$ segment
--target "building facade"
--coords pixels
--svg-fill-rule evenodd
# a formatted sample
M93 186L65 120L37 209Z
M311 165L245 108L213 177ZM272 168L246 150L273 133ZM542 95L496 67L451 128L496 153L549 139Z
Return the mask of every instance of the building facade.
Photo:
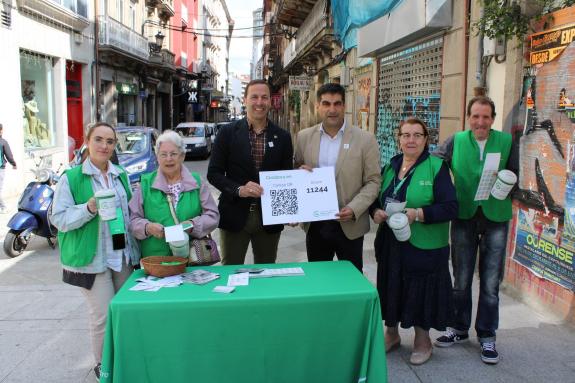
M0 61L0 75L3 85L3 101L0 105L1 122L4 126L3 136L10 144L18 165L19 176L11 175L10 167L6 175L10 182L4 182L5 194L14 195L22 191L24 187L33 177L31 171L42 158L42 165L58 168L61 163L66 164L69 158L68 153L69 136L73 138L76 146L82 143L84 126L95 118L95 95L92 91L94 83L94 2L86 0L77 0L64 2L55 0L8 0L3 3L0 37L2 48L2 57Z
M169 46L172 31L167 26L174 14L173 0L152 0L136 2L121 0L112 0L101 3L101 8L97 7L98 15L96 19L98 41L97 60L98 65L97 94L98 119L116 126L134 125L155 127L161 130L172 126L172 76L175 72L174 54L163 46Z
M263 15L263 8L258 8L252 12L253 18L253 25L252 52L252 56L250 64L250 77L253 79L258 79L262 78L261 65L258 69L258 63L261 57L263 45L263 22L264 24Z

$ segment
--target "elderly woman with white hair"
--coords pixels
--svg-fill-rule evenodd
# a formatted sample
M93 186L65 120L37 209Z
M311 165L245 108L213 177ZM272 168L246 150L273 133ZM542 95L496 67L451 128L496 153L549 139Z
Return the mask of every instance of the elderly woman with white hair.
M170 209L170 199L175 207L175 213L180 223L188 222L194 225L187 231L192 238L201 238L212 232L217 227L219 220L219 213L206 181L201 178L199 174L190 171L183 165L185 156L185 145L181 137L175 131L167 130L158 137L155 149L159 164L159 170L141 176L140 188L136 190L129 204L130 210L130 230L135 237L141 241L141 249L142 257L154 255L171 255L171 250L164 238L164 227L175 225Z

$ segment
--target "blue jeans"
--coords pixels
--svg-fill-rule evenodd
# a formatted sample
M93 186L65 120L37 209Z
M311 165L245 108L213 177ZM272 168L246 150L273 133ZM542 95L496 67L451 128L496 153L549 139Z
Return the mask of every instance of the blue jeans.
M477 214L470 220L455 219L451 225L451 251L454 279L453 295L455 308L455 314L454 329L456 333L463 334L469 330L471 322L472 300L472 284L477 255L477 251L479 247L479 267L480 289L475 327L479 342L495 342L499 319L499 286L503 277L508 227L508 222L501 223L491 221L485 217L479 207Z

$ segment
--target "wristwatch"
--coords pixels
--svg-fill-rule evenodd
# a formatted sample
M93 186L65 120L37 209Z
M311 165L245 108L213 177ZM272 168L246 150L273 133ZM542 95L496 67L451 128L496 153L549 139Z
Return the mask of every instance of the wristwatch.
M419 208L416 208L415 211L415 222L419 222Z
M240 190L242 186L238 186L236 190L236 196L240 197Z

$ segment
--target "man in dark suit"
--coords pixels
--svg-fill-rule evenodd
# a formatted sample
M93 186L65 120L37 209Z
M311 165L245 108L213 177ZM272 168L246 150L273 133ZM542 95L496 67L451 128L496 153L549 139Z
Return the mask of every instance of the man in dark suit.
M267 115L271 105L271 88L265 80L253 80L246 86L245 97L247 117L221 128L215 141L207 174L208 181L221 191L219 202L220 220L219 224L223 264L243 264L248 246L251 241L255 263L275 263L278 244L283 225L263 225L260 198L264 190L259 184L259 171L289 170L293 168L293 149L290 134L267 119Z

